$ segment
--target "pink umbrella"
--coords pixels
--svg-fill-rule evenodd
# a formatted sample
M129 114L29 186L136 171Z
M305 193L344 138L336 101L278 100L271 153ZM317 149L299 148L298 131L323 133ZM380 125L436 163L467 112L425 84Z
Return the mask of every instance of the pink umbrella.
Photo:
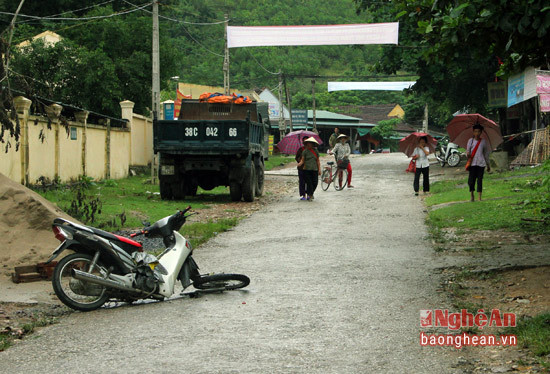
M303 138L314 137L319 144L323 143L318 134L311 131L299 130L288 133L277 145L277 147L281 153L286 154L296 154L298 150L302 147L302 142Z
M414 150L418 145L419 141L421 137L426 136L428 140L427 145L429 148L431 153L435 152L435 148L438 141L430 135L426 133L418 132L414 132L400 140L399 145L399 150L404 153L409 157L411 157Z
M450 141L458 145L463 148L467 147L468 140L473 137L473 130L472 128L476 123L482 125L484 129L481 136L483 138L488 142L491 149L494 149L503 142L503 138L501 134L500 127L493 121L479 114L462 114L454 117L452 121L448 124L446 129L450 137Z

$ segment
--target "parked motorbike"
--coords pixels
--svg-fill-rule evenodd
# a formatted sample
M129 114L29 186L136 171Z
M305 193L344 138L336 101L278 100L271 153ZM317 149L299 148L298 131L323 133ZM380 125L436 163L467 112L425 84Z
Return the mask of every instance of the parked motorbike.
M131 237L142 235L153 238L162 238L166 249L157 257L144 251L142 245L134 240L91 227L82 225L60 218L55 219L52 228L56 238L63 243L55 249L47 263L51 262L67 249L76 252L61 259L55 267L52 280L53 288L57 296L63 303L71 308L82 311L90 311L100 307L109 300L130 302L141 299L153 299L162 300L173 295L176 281L180 281L184 290L191 285L199 290L218 291L239 289L248 285L250 281L247 276L240 274L224 274L200 275L198 266L192 257L192 245L178 232L188 217L196 213L185 214L191 209L190 205L184 210L164 218L132 235Z
M460 153L458 150L458 145L449 141L448 137L445 137L438 142L435 152L435 156L438 161L442 167L446 164L452 167L458 166L460 162Z

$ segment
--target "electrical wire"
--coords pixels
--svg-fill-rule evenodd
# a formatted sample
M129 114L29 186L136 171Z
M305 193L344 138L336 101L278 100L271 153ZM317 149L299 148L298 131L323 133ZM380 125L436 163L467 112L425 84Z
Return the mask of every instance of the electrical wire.
M246 49L249 54L263 70L272 75L279 75L279 73L277 72L272 72L265 68L256 58L250 51L249 49Z
M192 25L197 25L201 26L210 25L215 25L222 24L226 22L225 20L221 21L218 21L210 23L198 23L179 20L164 16L159 14L159 18L161 18L169 20L174 22L187 24ZM122 0L123 2L133 6L138 7L136 5L126 0ZM146 10L144 10L145 12L152 13L152 11ZM168 6L168 7L172 8L169 6Z
M225 57L224 55L214 52L208 48L200 42L195 38L192 35L186 27L182 25L182 26L184 30L192 40L203 48L208 52L216 56L221 57ZM187 22L175 20L162 16L159 15L159 18L165 18L175 22L181 23L185 23ZM128 4L132 6L137 7L137 6L125 0L121 0ZM151 13L153 13L151 11L142 9L146 12ZM139 8L140 10L143 8ZM215 23L218 24L220 23Z
M109 15L103 16L81 17L43 17L19 14L18 16L21 17L29 18L33 20L62 21L81 21L102 19L111 18L113 17L131 13L136 11L141 10L151 5L151 3L147 3L138 7L138 8L116 12ZM0 11L0 14L9 15L15 15L15 13L5 12Z
M110 3L114 2L116 0L107 0L107 1L97 4L78 9L66 11L58 14L47 16L48 17L55 17L59 16L63 14L70 13L74 13L85 10L93 8L104 5ZM23 21L15 22L18 24L23 23L27 23L32 21L34 20L27 20Z

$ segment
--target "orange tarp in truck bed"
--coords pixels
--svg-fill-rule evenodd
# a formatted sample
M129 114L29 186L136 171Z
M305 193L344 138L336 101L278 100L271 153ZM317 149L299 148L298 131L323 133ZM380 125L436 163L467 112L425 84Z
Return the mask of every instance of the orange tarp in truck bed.
M238 104L248 104L253 101L247 96L237 95L233 93L231 96L224 95L220 93L204 93L200 95L199 100L200 102L217 103L223 103L227 104L231 103Z

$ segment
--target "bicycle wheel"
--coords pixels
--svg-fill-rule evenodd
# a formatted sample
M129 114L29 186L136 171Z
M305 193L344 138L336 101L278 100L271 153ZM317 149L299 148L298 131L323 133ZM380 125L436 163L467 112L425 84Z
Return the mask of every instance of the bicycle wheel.
M214 289L218 289L233 290L245 287L250 283L250 279L246 275L238 274L214 274L212 275L202 275L197 279L193 280L193 286L198 289L205 290Z
M330 169L324 169L321 176L321 186L323 191L326 191L329 187L331 183L332 182L330 173L331 173Z
M347 184L347 181L348 173L346 169L338 169L337 174L336 172L333 178L333 180L334 188L338 191L339 191L345 188Z

